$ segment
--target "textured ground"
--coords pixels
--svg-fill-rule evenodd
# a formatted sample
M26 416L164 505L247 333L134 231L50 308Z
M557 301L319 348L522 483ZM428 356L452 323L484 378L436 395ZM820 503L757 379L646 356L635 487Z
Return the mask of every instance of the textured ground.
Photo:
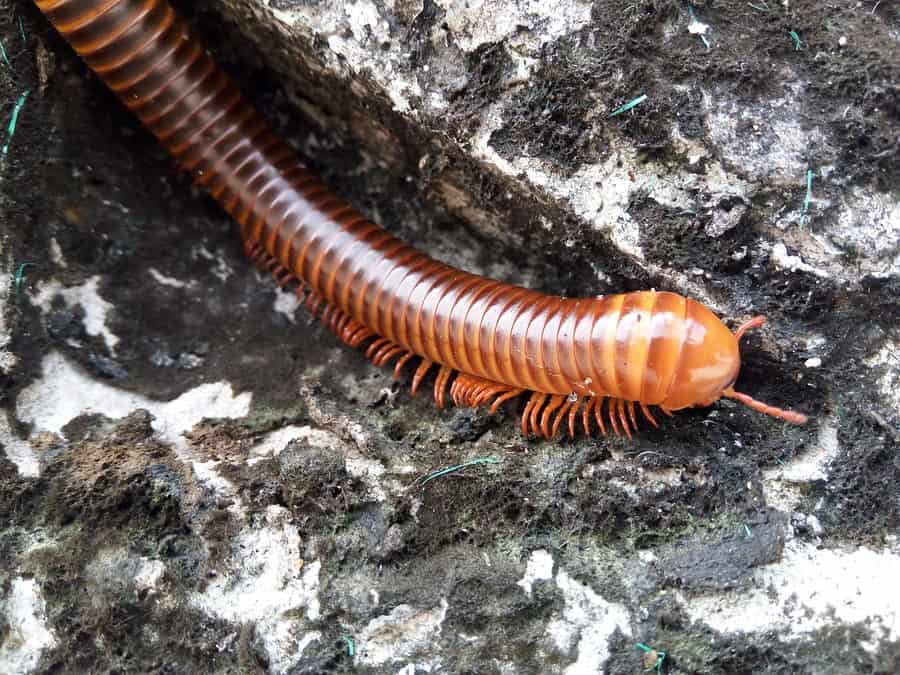
M772 323L747 340L740 389L812 414L808 427L790 427L726 403L680 415L631 442L613 438L544 443L518 437L514 408L495 418L463 409L441 412L337 341L244 261L229 220L188 182L56 37L28 2L0 2L0 135L0 446L0 672L636 673L648 667L671 673L892 673L900 670L900 334L900 9L895 2L712 2L533 0L238 0L179 3L257 105L347 199L404 238L461 267L555 293L586 295L651 287L689 293L735 321L763 312ZM436 470L477 458L494 460L424 482ZM14 107L27 89L13 132L7 130ZM643 94L648 98L625 113L610 113Z

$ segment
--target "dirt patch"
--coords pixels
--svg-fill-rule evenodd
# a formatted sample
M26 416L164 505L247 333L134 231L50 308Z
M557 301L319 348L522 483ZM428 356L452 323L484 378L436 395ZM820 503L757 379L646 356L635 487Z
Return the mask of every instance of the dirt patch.
M57 634L72 637L44 656L44 668L91 669L101 662L112 668L164 667L166 663L210 664L222 659L210 645L226 636L224 629L188 608L161 607L155 600L161 588L141 585L139 573L151 560L164 561L166 575L155 583L195 588L205 576L207 554L204 543L196 534L212 505L185 465L173 456L171 449L154 440L147 413L139 411L112 425L96 418L83 441L51 449L41 479L27 481L11 475L0 493L0 517L14 525L3 530L4 568L44 579L44 593L52 599L49 619Z
M437 411L427 396L409 397L409 373L396 383L276 294L272 282L245 263L231 222L182 175L28 5L0 10L0 32L14 68L0 68L5 115L24 90L31 89L3 167L3 264L31 263L6 304L17 367L0 375L0 399L17 436L32 431L15 419L15 401L39 377L47 354L56 351L90 378L151 400L170 400L201 384L225 380L254 399L244 420L206 419L187 434L184 451L232 486L218 491L173 447L160 441L144 412L113 421L97 410L31 442L43 461L40 478L24 478L0 456L0 585L5 595L15 574L39 578L59 645L45 654L39 671L90 669L261 672L274 667L270 630L201 612L186 600L227 572L239 536L273 509L286 511L305 570L321 559L317 617L294 610L294 643L316 632L291 672L397 672L393 664L358 662L346 641L404 605L425 612L448 604L442 626L402 658L464 672L514 664L519 672L561 671L579 657L577 636L565 650L547 634L586 631L554 577L563 569L632 614L630 636L617 629L596 639L609 647L608 672L636 672L642 663L636 639L667 652L663 672L896 671L897 644L885 641L877 655L862 649L865 627L835 623L800 639L750 632L741 640L691 622L677 598L744 587L754 569L777 561L788 537L837 546L889 546L900 522L897 411L876 386L894 365L871 361L896 334L898 278L854 272L865 251L834 253L847 279L784 267L770 240L829 236L838 217L831 210L852 186L897 193L897 8L887 2L857 8L805 2L777 12L773 2L696 3L695 18L712 26L711 49L685 27L688 9L676 2L594 3L588 25L544 44L524 87L508 82L517 64L501 40L464 52L442 26L444 10L428 0L407 13L372 4L402 35L410 69L450 96L444 121L405 115L304 65L289 83L205 3L185 8L253 101L351 203L440 258L553 293L579 295L653 287L675 289L692 278L733 313L766 313L772 325L746 339L739 387L761 398L808 410L816 420L806 428L788 427L729 403L677 415L634 439L522 440L516 427L518 403L492 417L481 411ZM488 143L506 161L536 158L571 176L626 146L636 150L635 172L665 166L695 177L716 161L759 189L743 193L699 185L707 207L693 212L666 202L649 184L624 210L639 226L643 261L626 255L567 206L488 169L449 139L467 139L494 105L504 118ZM726 138L711 142L709 97L752 110L787 93L803 97L798 128L823 142L799 152L804 162L839 166L840 179L815 181L815 207L801 233L777 223L803 203L803 173L786 179L796 160L762 170L756 154L741 162ZM766 473L818 451L822 420L834 418L839 449L824 479L804 482L792 510L818 519L822 529L794 527L765 491ZM95 277L117 348L87 329L85 307L56 298L36 307L43 287L79 288ZM290 424L328 432L334 442L287 441L266 456L252 454L262 438ZM519 583L533 551L548 551L555 565L528 596ZM672 138L704 143L710 153L693 163ZM135 582L160 562L166 571L154 586ZM646 92L648 100L612 118L608 112ZM460 209L447 204L448 184L463 188ZM475 459L493 459L426 480L436 472ZM733 130L740 140L757 137L746 119ZM0 621L0 641L12 630Z
M898 441L896 430L887 425L885 420L877 411L874 415L856 412L854 418L843 419L838 435L842 449L826 484L817 485L809 496L810 503L820 498L824 502L815 509L830 532L840 532L844 536L876 546L883 544L885 536L900 526L900 500L893 486L900 477L900 457L897 453Z

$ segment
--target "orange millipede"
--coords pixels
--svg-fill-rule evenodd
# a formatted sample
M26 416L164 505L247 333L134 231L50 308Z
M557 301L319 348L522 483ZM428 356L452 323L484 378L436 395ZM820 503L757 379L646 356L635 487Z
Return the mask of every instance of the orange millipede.
M395 377L414 356L421 359L411 381L414 394L431 368L438 368L433 396L442 409L449 398L458 406L489 406L492 413L507 400L529 393L521 420L521 432L551 438L564 426L572 437L577 429L631 435L637 428L637 410L656 427L651 405L668 414L685 407L710 405L724 395L763 413L801 425L806 416L770 406L732 389L740 367L739 339L747 330L763 324L762 316L747 321L733 334L706 306L674 293L647 291L584 299L551 296L468 273L434 260L396 238L335 196L271 130L218 67L165 0L36 0L38 6L77 52L238 224L247 254L282 286L294 283L307 308L347 344L356 347L369 342L365 355L380 367L396 359Z

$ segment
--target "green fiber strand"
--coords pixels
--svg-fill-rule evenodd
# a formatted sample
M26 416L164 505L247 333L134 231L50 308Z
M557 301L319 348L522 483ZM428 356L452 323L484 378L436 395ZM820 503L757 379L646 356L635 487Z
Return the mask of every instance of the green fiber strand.
M500 460L493 458L479 458L465 463L445 468L429 475L422 482L422 486L432 480L447 474L456 472L473 465L492 463L499 463Z
M812 196L812 192L813 170L809 169L807 172L806 181L807 184L806 189L806 195L804 201L803 208L803 212L806 213L808 212Z
M26 89L20 96L13 108L9 123L7 129L7 138L1 150L0 148L0 156L4 157L7 155L10 143L15 132L20 112L25 103L30 91Z
M618 115L632 109L644 101L648 98L646 94L643 94L618 108L609 114L610 117Z
M14 279L14 286L18 292L19 291L23 280L25 271L27 267L32 267L36 266L35 263L26 262L19 265L15 274Z
M795 50L800 50L802 43L800 38L797 32L793 30L789 32L789 36L794 40L795 46Z
M9 59L5 48L1 40L0 43L0 58L5 62L8 67L12 68L12 65Z

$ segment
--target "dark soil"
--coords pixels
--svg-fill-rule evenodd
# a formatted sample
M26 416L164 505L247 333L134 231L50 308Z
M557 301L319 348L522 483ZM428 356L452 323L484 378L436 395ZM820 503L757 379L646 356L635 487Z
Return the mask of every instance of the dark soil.
M273 310L274 284L244 260L233 226L213 202L198 192L49 27L30 2L0 3L0 33L12 66L0 68L0 105L4 121L21 92L30 90L3 168L3 262L32 262L7 308L18 367L0 380L0 404L13 410L17 394L40 374L42 356L54 350L114 386L164 401L204 382L226 380L254 397L248 420L206 420L188 439L198 455L218 459L252 517L272 504L287 508L304 533L323 542L323 638L306 650L300 672L350 672L340 625L361 625L399 603L450 607L435 648L449 672L493 673L492 659L518 662L524 674L562 668L569 662L538 649L545 623L563 604L557 592L539 586L530 600L515 585L530 550L546 548L607 598L642 607L639 640L666 647L665 673L897 672L900 644L873 658L853 629L824 628L803 641L722 636L691 622L666 591L742 588L754 567L778 560L791 524L763 495L763 472L816 447L819 420L835 414L841 451L827 480L809 487L801 508L820 519L828 546L883 545L900 529L900 417L870 384L882 373L864 363L897 330L899 278L864 278L857 285L777 270L757 245L787 197L773 179L772 197L748 205L737 226L716 238L705 233L711 215L678 213L646 196L629 206L642 228L647 258L664 269L688 270L699 263L711 274L710 291L736 310L768 314L772 326L747 340L739 387L769 401L794 405L814 417L808 427L790 427L726 402L666 419L631 442L615 437L546 443L519 437L514 406L496 417L465 410L437 411L428 398L408 396L409 375L397 383L298 311L296 324ZM708 52L686 30L664 40L668 25L685 19L681 2L596 0L590 26L546 46L530 88L508 98L506 122L490 141L500 155L543 157L567 174L607 157L612 143L630 142L646 160L676 161L670 141L674 126L687 138L705 134L696 91L713 86L748 104L777 92L785 63L808 83L810 123L831 130L837 146L810 153L810 163L840 162L846 182L826 188L834 199L848 184L897 193L900 185L900 8L894 3L792 2L790 12L760 11L736 0L696 3L705 21L731 29L729 41ZM51 629L64 639L42 659L39 672L264 672L266 655L252 629L213 620L184 604L166 608L129 588L89 589L85 569L100 548L113 547L166 562L166 588L177 597L202 588L229 550L237 525L170 448L154 439L145 413L123 419L79 418L45 454L40 478L23 478L0 456L0 590L16 575L36 576L43 586ZM342 195L396 233L440 258L557 294L589 294L673 285L625 257L559 205L538 200L376 100L360 101L347 87L301 69L290 85L206 2L182 6L251 98ZM378 504L348 472L342 456L292 443L278 457L247 466L246 449L259 435L288 423L312 423L347 439L347 422L359 424L369 438L365 453L389 466L401 458L420 473L389 476L407 486L406 495ZM462 139L498 92L510 64L502 45L488 45L463 58L466 77L439 132ZM114 357L63 304L45 317L27 298L41 280L77 284L101 274L100 295L114 306L109 327L122 341ZM639 551L653 550L665 564L628 598L621 579L590 555L602 545L633 561ZM436 182L451 171L500 222L489 228L458 218L437 200ZM444 58L424 36L441 23L440 10L428 0L408 28L412 69ZM380 575L382 608L353 607L339 586L359 570ZM639 673L642 655L622 636L612 641L609 673ZM354 134L348 110L358 110L386 131L390 152ZM415 478L475 456L502 459L421 485ZM590 116L600 100L612 108L652 91L640 115ZM807 335L826 337L820 370L803 369ZM324 129L291 101L306 84L303 100L335 124ZM29 536L40 530L56 545L25 556ZM153 283L150 270L197 284L175 289ZM678 473L677 482L646 481L653 471ZM51 239L57 240L67 267L52 262ZM457 633L488 636L471 650ZM237 629L233 651L215 646ZM787 34L793 29L805 38L799 52ZM609 282L597 281L592 265L607 271ZM508 557L484 562L504 546Z

